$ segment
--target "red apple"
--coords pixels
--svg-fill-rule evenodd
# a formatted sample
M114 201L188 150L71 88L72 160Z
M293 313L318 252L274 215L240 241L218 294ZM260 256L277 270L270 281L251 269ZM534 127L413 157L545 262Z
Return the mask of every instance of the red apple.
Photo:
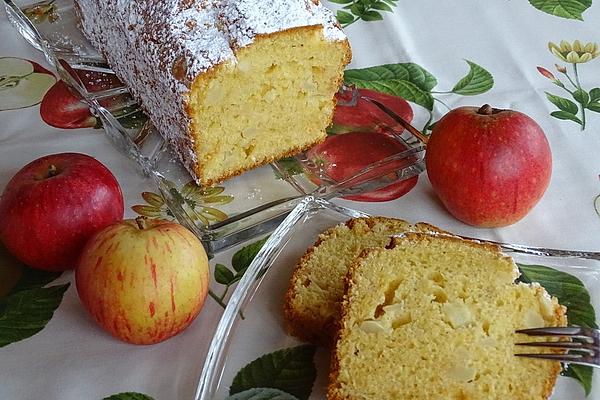
M383 129L393 128L403 132L404 128L372 103L362 97L367 97L378 101L383 104L402 118L410 123L413 117L413 111L407 101L400 97L395 96L366 89L358 89L359 97L355 106L348 106L338 105L334 112L332 124L327 130L331 133L341 133L355 131L379 131ZM338 101L343 100L350 101L351 91L341 93L337 93L336 98Z
M123 218L124 206L121 190L117 181L110 171L101 163L88 155L73 153L62 153L42 157L24 166L8 183L0 200L0 239L9 251L22 262L34 268L57 271L73 268L82 247L90 236L110 224Z
M139 217L135 220L126 220L115 223L92 237L83 250L76 271L77 292L85 308L98 323L111 334L129 343L138 344L153 344L168 339L185 329L199 313L207 295L209 280L208 258L201 243L189 230L178 224L168 221L147 219Z
M525 114L516 111L493 109L488 104L480 108L472 107L462 107L451 111L435 125L427 145L426 158L427 173L434 190L450 213L460 220L468 224L481 227L498 227L513 224L525 216L543 195L550 181L552 165L551 151L545 135L537 123Z
M373 163L406 150L406 146L388 135L383 133L369 132L350 132L343 134L328 136L325 142L314 147L307 152L307 157L334 181L339 182L351 177ZM379 202L393 200L407 193L417 184L418 175L411 178L395 182L376 191L354 195L344 196L345 199L360 201ZM399 161L385 167L386 169L400 168L404 162ZM366 175L365 179L383 172L379 169L375 169L373 173ZM319 179L313 176L312 178L319 185Z

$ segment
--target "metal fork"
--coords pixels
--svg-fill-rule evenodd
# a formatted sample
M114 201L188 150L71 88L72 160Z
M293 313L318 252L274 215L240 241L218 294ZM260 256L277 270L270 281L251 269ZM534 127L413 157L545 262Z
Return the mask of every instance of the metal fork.
M517 356L551 360L600 368L600 330L591 328L575 327L547 327L545 328L538 328L518 330L515 332L531 336L540 336L564 338L571 339L567 341L515 343L516 345L523 346L552 348L566 350L566 353L538 353L514 354Z

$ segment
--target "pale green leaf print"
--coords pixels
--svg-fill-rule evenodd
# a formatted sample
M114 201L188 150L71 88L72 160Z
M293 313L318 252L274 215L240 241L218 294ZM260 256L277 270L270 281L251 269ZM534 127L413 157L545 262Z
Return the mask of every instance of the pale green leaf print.
M254 388L271 388L280 390L290 394L301 400L307 400L310 396L317 371L313 359L317 347L310 345L303 345L284 349L263 355L245 366L236 374L230 387L230 396Z
M536 8L549 14L564 18L571 19L583 20L583 12L587 10L592 4L592 0L529 0L530 3Z
M591 393L592 387L592 383L593 369L592 367L572 364L570 364L561 374L568 377L572 378L578 381L582 385L587 397Z
M370 10L372 11L367 11L363 13L360 17L362 20L367 21L372 21L383 20L383 16L378 11Z
M29 338L42 330L50 320L63 299L64 294L69 287L69 283L46 287L48 283L59 277L59 273L34 270L26 267L19 270L18 280L7 293L0 298L0 347ZM0 246L0 257L3 262L10 257L4 248Z
M352 69L345 71L344 78L346 83L355 85L356 87L370 89L402 97L407 100L418 104L431 111L433 108L434 99L430 92L437 84L436 78L426 70L418 65L413 63L399 63L383 65L360 69Z
M555 105L561 110L567 112L571 114L576 114L579 110L576 104L570 100L550 93L549 92L545 92L547 99Z
M409 81L419 88L424 91L431 91L437 84L436 78L430 73L422 67L414 63L398 63L394 64L388 64L359 69L350 69L345 71L345 79L372 81L384 80L402 80Z
M329 0L334 3L343 5L343 10L338 10L336 13L336 17L339 23L344 27L346 27L360 20L365 21L378 21L383 19L383 14L378 11L393 12L393 7L395 7L398 0Z
M592 102L587 105L587 108L592 111L598 113L600 113L600 102Z
M558 119L565 120L570 120L582 125L583 123L577 116L571 113L564 111L555 111L550 114L550 115Z
M349 13L342 10L338 10L336 14L336 18L337 18L340 24L344 25L352 23L354 21L354 17Z
M470 69L468 74L458 82L452 90L453 93L463 95L477 95L486 92L492 88L494 84L494 81L492 75L482 67L468 60L465 61L469 64Z

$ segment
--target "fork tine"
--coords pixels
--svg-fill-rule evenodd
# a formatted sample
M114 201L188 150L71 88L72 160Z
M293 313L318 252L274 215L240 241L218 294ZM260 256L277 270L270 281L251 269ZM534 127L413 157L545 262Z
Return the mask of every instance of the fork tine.
M579 349L584 350L585 348L583 343L579 342L524 342L522 343L516 343L515 345L523 346L538 347L549 347L553 348L574 349Z
M584 356L580 354L559 354L545 353L541 354L539 353L522 353L520 354L514 354L515 356L520 357L543 359L559 361L567 362L576 361L580 361Z
M518 333L524 334L532 336L551 336L555 335L562 336L582 336L584 333L581 327L546 327L544 328L539 328L523 329L515 331Z

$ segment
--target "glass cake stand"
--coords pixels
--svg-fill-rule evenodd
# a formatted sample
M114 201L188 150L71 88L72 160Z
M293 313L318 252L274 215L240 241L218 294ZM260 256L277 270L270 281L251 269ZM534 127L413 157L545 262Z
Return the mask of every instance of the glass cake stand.
M406 131L397 122L403 119L389 110L383 111L371 105L370 114L377 123L361 127L353 126L351 130L386 135L391 151L389 156L361 166L350 175L341 177L330 168L326 168L308 151L247 172L214 187L200 187L195 184L175 153L154 127L139 104L131 97L127 88L115 76L102 57L79 31L73 0L46 1L33 3L4 0L9 19L23 37L33 46L44 53L46 59L76 96L89 105L92 112L101 122L103 129L118 149L130 157L143 173L153 178L162 198L158 201L169 209L163 211L193 231L203 242L209 255L274 229L302 198L308 195L326 199L360 193L371 192L417 175L424 171L424 140ZM367 108L358 91L344 86L338 94L338 108ZM337 129L335 134L344 134L343 129ZM150 203L151 212L158 212Z

